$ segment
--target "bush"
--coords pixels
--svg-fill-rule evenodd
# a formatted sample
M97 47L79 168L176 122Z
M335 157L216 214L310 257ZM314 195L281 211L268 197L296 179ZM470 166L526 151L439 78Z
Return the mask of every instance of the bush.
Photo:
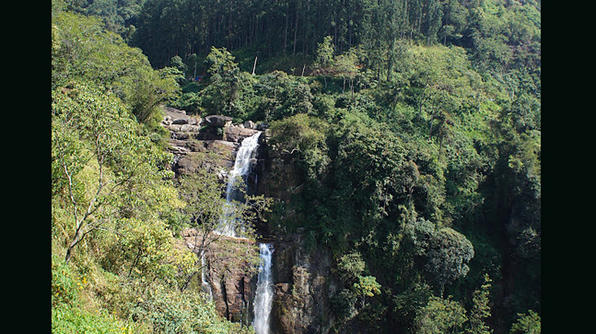
M539 334L541 331L541 321L540 317L537 313L532 310L528 310L528 314L517 314L518 317L516 321L512 326L510 333L513 334L519 333L532 334Z
M133 323L123 321L105 312L99 313L93 313L68 305L52 308L52 332L64 334L74 333L84 333L88 334L101 333L151 333L147 329Z
M229 322L219 316L216 311L213 303L208 301L203 294L190 290L186 290L182 293L177 290L169 288L157 282L148 286L143 284L133 286L132 289L142 291L133 291L133 295L140 296L130 308L131 312L130 316L133 320L151 324L153 332L158 333L208 333L212 334L243 333L251 333L250 328L240 329L241 325Z
M305 114L298 114L279 121L273 121L270 127L272 136L270 140L271 146L278 154L288 161L293 161L298 164L309 178L316 180L318 176L323 175L330 161L327 154L326 133L329 124L316 117L312 117Z
M352 252L341 257L338 262L337 267L339 275L344 282L348 282L357 281L359 276L364 272L365 268L365 264L360 253L356 252Z
M353 292L348 289L343 289L338 293L330 298L330 302L332 310L336 316L343 321L348 321L353 318L359 313L356 307L357 298Z
M65 263L64 259L53 254L52 259L52 281L51 285L52 293L52 305L55 306L61 304L73 304L79 299L79 292L76 283L76 275L70 266Z

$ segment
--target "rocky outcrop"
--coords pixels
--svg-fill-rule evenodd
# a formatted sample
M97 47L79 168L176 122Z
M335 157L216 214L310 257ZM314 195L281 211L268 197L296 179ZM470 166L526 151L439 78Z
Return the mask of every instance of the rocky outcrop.
M246 128L243 126L239 126L229 125L224 127L224 140L237 143L243 139L253 135L259 131L255 129Z
M217 174L223 182L227 173L233 167L236 153L243 139L254 134L257 130L243 127L244 125L233 125L231 117L213 115L202 118L188 115L182 110L165 107L164 111L165 115L162 124L170 133L168 149L174 154L174 163L171 168L177 176L190 175L204 169ZM209 235L207 241L218 239L210 243L204 259L207 266L206 279L211 291L215 306L219 314L232 321L248 324L252 321L254 295L256 288L259 253L258 247L248 239ZM202 238L195 229L187 229L181 233L186 247L196 252L196 245L200 245ZM201 273L194 277L189 288L202 289ZM253 176L248 182L256 182Z
M298 230L295 234L287 235L280 234L272 236L269 224L260 227L261 234L270 235L273 240L275 250L273 254L273 278L275 287L271 317L272 334L286 334L329 333L331 327L335 322L329 303L329 297L336 293L337 285L331 273L331 265L332 255L328 253L324 247L315 247L311 250L306 249L302 231ZM271 134L266 130L262 136L263 142L260 147L263 151L258 154L263 159L258 165L256 176L259 180L257 187L257 193L276 198L279 203L289 204L293 197L300 191L305 180L302 174L297 168L296 164L291 161L286 161L273 150L269 149L267 143ZM277 225L289 220L298 219L288 204L279 222L269 222Z
M201 118L197 116L193 116L187 115L185 111L169 107L165 107L163 108L165 116L162 123L171 133L171 139L186 140L197 135L200 131Z
M205 117L205 121L206 125L213 127L218 128L224 127L230 125L232 122L232 118L227 116L217 115L210 115Z
M223 140L223 136L217 134L219 132L223 133L223 127L232 119L228 117L215 115L202 119L197 116L188 116L185 111L168 107L164 107L165 116L161 124L170 132L169 145L169 149L175 156L172 170L178 175L190 175L200 169L207 169L213 172L224 175L225 169L231 168L234 163L235 155L238 145L238 140L234 141Z
M232 118L219 115L211 115L202 119L197 116L187 115L185 111L169 107L164 107L165 116L161 124L170 131L169 150L175 155L174 164L172 168L176 175L188 175L194 173L199 169L205 168L217 173L221 174L222 170L233 167L236 152L243 139L252 135L257 132L255 123L251 121L244 122L252 128L245 128L244 124L236 125L232 124Z
M176 156L173 168L177 175L187 175L206 168L223 176L233 166L236 153L243 139L259 131L265 131L259 138L257 169L248 177L247 183L256 187L249 187L249 193L264 194L282 201L290 201L304 181L293 164L285 162L268 150L267 143L269 136L266 124L247 121L242 124L233 124L231 118L217 115L208 116L202 119L188 115L183 111L170 108L165 110L166 116L162 124L171 132L170 150ZM274 244L273 261L274 298L271 314L271 334L284 334L328 333L333 322L328 297L334 294L336 289L330 272L332 255L326 253L322 247L307 252L300 233L273 237L267 224L257 225L257 234L269 236L267 241ZM206 280L218 313L230 320L250 324L253 317L253 302L256 289L259 254L257 245L245 239L220 236L217 242L212 243L204 258L207 265ZM200 242L200 237L195 230L190 229L182 232L186 245L191 248ZM201 288L201 274L196 277L195 288ZM292 212L284 212L285 219L291 218Z

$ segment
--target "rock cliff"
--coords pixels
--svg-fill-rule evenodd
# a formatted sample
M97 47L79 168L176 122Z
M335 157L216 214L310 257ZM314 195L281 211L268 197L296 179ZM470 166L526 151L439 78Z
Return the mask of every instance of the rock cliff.
M174 155L174 163L172 169L177 177L191 174L200 169L206 169L218 175L223 182L228 171L233 167L236 153L242 140L254 134L258 130L246 128L242 125L233 125L229 117L213 115L204 118L188 115L182 110L166 107L162 125L170 131L169 149ZM248 324L252 321L252 304L256 287L258 250L255 244L246 239L217 236L210 246L205 255L205 261L207 266L206 279L211 291L214 303L219 314L232 321ZM187 247L194 251L194 245L200 244L202 236L193 229L186 229L181 234ZM196 282L190 286L200 287L202 279L200 274L193 278Z
M275 291L272 310L272 332L280 334L324 334L329 332L333 317L330 312L329 297L336 289L334 283L330 278L331 256L322 249L318 248L311 251L306 251L302 239L299 234L294 234L276 242L273 260Z
M298 219L291 210L285 209L277 224L282 225L275 228L267 225L261 229L272 238L275 249L273 256L273 278L275 289L271 318L272 334L303 334L312 333L323 334L328 333L334 321L332 313L330 312L329 297L334 294L337 288L331 274L331 263L332 257L325 248L316 246L309 250L305 245L303 233L299 228L295 233L284 232L283 223L290 219ZM280 203L289 204L292 199L301 189L304 179L294 163L285 160L274 151L268 149L267 142L270 133L265 132L265 141L262 147L263 151L260 155L262 159L256 174L261 181L257 183L258 193L274 198Z
M176 175L188 175L203 167L221 176L222 182L227 172L233 167L236 153L243 139L260 130L265 132L260 136L256 170L248 177L249 193L263 194L281 201L290 201L293 194L298 191L303 180L293 165L285 162L267 148L269 134L265 125L248 121L242 124L235 125L229 117L213 115L202 118L187 115L184 111L165 107L165 117L162 124L171 133L169 150L176 156L172 168ZM331 273L331 256L321 247L306 251L300 231L290 234L274 234L268 224L260 224L256 230L274 245L273 264L274 297L271 315L271 334L289 334L328 333L333 320L329 305L329 298L336 290ZM208 270L205 278L209 285L216 308L220 314L230 320L250 324L253 317L253 303L257 280L258 246L245 239L222 236L205 255ZM200 241L200 237L195 230L189 229L181 233L188 247ZM201 275L197 275L195 287L201 287ZM286 217L293 213L287 212Z
M207 267L205 278L210 290L218 313L231 321L250 324L253 317L253 302L256 288L258 251L254 242L246 239L218 236L216 240L211 243L205 255L205 263ZM194 245L200 244L202 236L193 229L185 229L181 234L188 248L195 250ZM203 279L200 274L196 276L196 286L200 287Z

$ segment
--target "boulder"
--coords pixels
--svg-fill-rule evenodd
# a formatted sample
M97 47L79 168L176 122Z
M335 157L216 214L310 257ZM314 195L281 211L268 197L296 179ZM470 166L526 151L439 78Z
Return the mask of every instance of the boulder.
M227 116L219 115L210 115L205 117L205 123L210 126L215 127L223 127L228 125L232 123L232 118Z
M202 140L203 143L207 151L215 153L223 158L228 159L234 160L234 154L237 147L234 143L222 140Z
M173 124L166 126L167 129L174 132L188 132L197 133L200 131L200 127L196 125L184 124Z
M190 137L189 133L181 132L176 132L172 131L171 133L171 137L172 139L181 140L186 140L190 139Z
M249 120L248 120L246 121L245 121L243 125L245 128L252 129L256 129L256 127L255 123Z
M163 107L164 113L164 118L162 122L167 127L173 125L182 125L186 124L195 125L200 125L201 121L201 117L194 115L187 115L186 111L177 109L170 107Z
M185 144L184 149L176 148L178 149L170 148L174 153L181 156L173 168L177 175L189 175L196 172L200 169L206 169L211 172L217 173L223 168L229 169L233 167L235 158L235 147L234 143L220 140L190 140Z
M173 124L188 124L189 122L189 120L184 118L177 118L179 119L175 119L170 123Z
M200 131L200 127L196 125L186 124L182 124L180 127L180 131L185 132L192 132L197 133Z
M259 131L255 130L238 126L230 125L225 127L224 128L224 135L223 139L227 141L235 142L236 143L241 142L241 140L245 138L253 135Z
M163 109L166 115L166 116L170 116L176 118L180 116L181 115L186 115L186 111L184 110L177 109L172 107L164 106Z
M288 283L278 283L276 284L275 285L275 293L278 294L284 294L288 293L290 288L290 284Z

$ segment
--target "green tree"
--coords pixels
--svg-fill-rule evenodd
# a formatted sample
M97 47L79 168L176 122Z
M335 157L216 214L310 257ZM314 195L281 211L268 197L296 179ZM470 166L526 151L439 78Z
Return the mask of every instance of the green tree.
M251 91L254 78L246 72L241 72L237 63L234 62L235 58L229 51L224 48L218 48L212 47L210 52L206 59L207 64L209 65L208 72L210 76L209 81L209 85L200 93L203 106L208 114L219 114L232 117L238 121L242 121L246 116L246 107L243 99L244 95Z
M451 296L445 299L434 296L432 296L425 307L421 309L417 316L415 321L416 333L459 333L464 334L464 324L467 320L466 311L457 301L452 300Z
M444 286L461 277L465 277L469 271L468 262L474 257L474 249L472 243L462 234L450 228L440 228L430 242L429 249L427 253L428 257L425 269L433 275L433 280L438 283L442 295Z
M166 68L159 71L155 71L147 67L146 69L137 71L133 76L127 77L117 84L123 94L123 100L132 107L132 111L138 122L153 125L160 122L162 117L159 107L161 103L166 101L171 98L178 92L179 87L175 79L178 73L173 73Z
M361 306L364 307L365 303L366 297L372 297L381 293L381 285L377 283L375 276L358 276L358 282L354 283L353 286L354 291L361 299Z
M65 187L69 204L72 208L73 228L66 254L66 262L71 258L73 248L89 234L109 221L116 199L125 194L124 189L131 189L133 184L140 182L149 183L152 179L167 176L165 171L160 172L160 168L169 158L165 153L157 152L147 137L139 136L136 122L132 119L126 106L112 94L104 94L97 90L77 82L78 88L64 88L52 91L52 162L54 193L60 193Z
M209 249L221 239L222 234L218 232L221 228L223 216L228 220L234 220L234 229L238 234L251 239L255 238L254 227L257 220L266 221L265 214L270 211L271 199L267 198L262 195L248 195L244 189L244 181L240 178L234 183L237 190L243 192L243 202L235 201L230 204L221 195L226 192L225 184L220 181L216 173L204 167L208 163L205 159L203 167L191 175L183 176L179 179L180 198L186 203L182 211L188 225L196 231L191 247L193 252L201 259ZM187 276L185 282L182 286L182 290L186 289L192 277L203 269L202 264Z
M541 333L541 321L540 317L537 313L532 310L528 310L527 314L522 314L518 313L516 322L512 326L510 332L512 334L522 333L529 334L537 334Z
M324 71L333 65L334 59L335 48L333 42L332 43L333 37L331 36L325 36L322 42L318 44L315 58L314 67L320 69L320 71Z
M356 281L359 276L364 272L366 264L359 252L353 252L348 254L343 255L339 260L337 266L338 271L341 279L346 282L352 282Z
M313 103L314 97L311 88L303 78L291 76L281 71L275 71L259 76L258 80L254 85L254 96L258 99L255 107L256 111L252 114L253 120L262 120L269 122L286 118L293 115L303 113L305 114L314 112Z
M472 297L472 308L469 313L469 321L470 327L467 331L467 333L474 334L491 334L493 331L485 322L491 315L489 303L489 299L491 283L492 282L487 273L484 276L484 283L479 290L475 290Z
M157 106L175 96L179 89L174 76L166 69L159 71L153 70L148 61L140 49L132 48L127 45L121 37L114 33L106 30L97 18L83 16L67 12L61 12L56 14L53 21L57 28L58 32L55 36L57 40L53 58L52 79L52 87L64 86L74 79L90 83L114 93L130 107L139 122L155 126L157 119L161 120Z

